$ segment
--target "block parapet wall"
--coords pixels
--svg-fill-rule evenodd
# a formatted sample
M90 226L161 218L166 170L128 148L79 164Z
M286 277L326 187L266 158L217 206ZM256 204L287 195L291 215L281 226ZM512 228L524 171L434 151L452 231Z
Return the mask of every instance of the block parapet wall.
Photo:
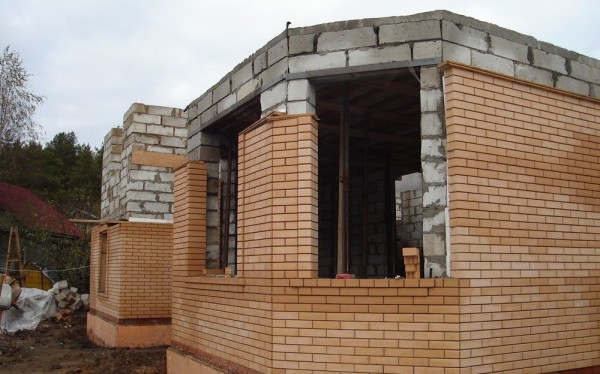
M115 219L146 218L171 220L173 197L172 184L173 178L172 169L168 167L135 164L132 160L133 151L145 151L173 155L187 155L187 114L180 109L134 103L125 114L122 129L112 129L105 138L103 165L101 215L103 219Z
M191 102L189 106L189 137L193 137L207 124L249 98L261 94L262 111L277 110L291 114L312 113L314 108L314 96L306 79L297 77L288 82L288 74L301 73L320 70L367 66L380 64L380 68L388 68L387 63L407 63L415 65L431 59L430 66L445 60L454 61L538 83L593 97L600 98L600 61L495 25L445 11L435 11L408 16L380 18L346 21L299 28L291 28L276 37L237 66L204 94ZM299 98L298 90L303 91Z

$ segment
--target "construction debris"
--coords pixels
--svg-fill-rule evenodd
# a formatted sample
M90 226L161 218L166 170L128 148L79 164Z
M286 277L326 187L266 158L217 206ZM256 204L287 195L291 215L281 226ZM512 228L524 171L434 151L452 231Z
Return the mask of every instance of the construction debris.
M83 307L87 308L89 304L89 294L77 294L78 288L74 287L69 287L67 280L62 280L54 284L53 288L48 291L53 293L55 299L58 304L58 309L55 315L56 322L67 321L71 319L72 314L76 312Z

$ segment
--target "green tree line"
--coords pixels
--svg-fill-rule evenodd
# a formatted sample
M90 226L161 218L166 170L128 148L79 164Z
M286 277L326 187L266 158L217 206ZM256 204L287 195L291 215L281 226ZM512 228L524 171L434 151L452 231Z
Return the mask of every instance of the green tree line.
M19 140L4 144L0 149L0 181L9 183L29 189L49 204L69 218L100 218L100 195L102 160L102 150L93 149L87 144L79 144L74 132L60 132L50 141L44 145L32 140L25 142Z

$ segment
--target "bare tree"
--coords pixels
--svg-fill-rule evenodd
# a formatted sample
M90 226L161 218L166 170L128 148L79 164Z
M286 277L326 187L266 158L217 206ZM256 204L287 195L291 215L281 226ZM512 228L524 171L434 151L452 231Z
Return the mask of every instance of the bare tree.
M30 76L22 64L21 56L15 51L11 51L8 45L0 56L0 147L9 142L13 142L19 140L37 140L41 128L33 121L33 116L37 107L43 102L43 97L35 94L30 91L28 87L28 81Z

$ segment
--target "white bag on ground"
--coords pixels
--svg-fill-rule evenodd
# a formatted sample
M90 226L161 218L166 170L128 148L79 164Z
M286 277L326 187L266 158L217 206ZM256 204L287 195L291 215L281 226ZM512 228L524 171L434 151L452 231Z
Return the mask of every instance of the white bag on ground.
M2 312L2 317L0 323L0 328L3 332L12 333L21 330L34 330L42 320L53 317L56 312L56 302L52 293L42 290L34 288L22 288L21 293L16 303L19 309L13 308Z

